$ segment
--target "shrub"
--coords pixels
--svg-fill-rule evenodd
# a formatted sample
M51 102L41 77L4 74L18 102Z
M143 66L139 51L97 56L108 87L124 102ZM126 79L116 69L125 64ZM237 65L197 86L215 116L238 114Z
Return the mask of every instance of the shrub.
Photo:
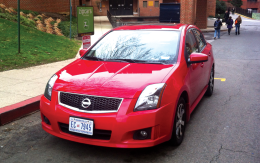
M36 28L35 23L34 21L27 18L21 15L20 16L20 20L21 24L22 24L29 27L34 28Z
M33 20L30 20L25 17L21 15L20 16L20 23L24 25L32 28L36 28L35 23ZM13 21L17 21L17 17L18 16L7 13L0 13L0 18L3 18L7 20Z
M39 15L36 17L42 21L42 17Z
M22 10L21 8L20 12L22 12L26 14L29 14L30 13L34 16L39 15L39 13L35 11L27 10ZM18 10L16 9L15 9L16 11Z
M8 13L0 13L0 18L1 18L12 21L17 21L17 17Z
M220 20L221 18L223 22L224 16L226 14L216 14L215 16L216 18L220 17Z
M51 21L50 24L53 25L57 22L55 21Z
M221 1L217 0L216 3L216 14L224 14L226 10L226 5L224 1Z
M69 21L62 21L62 22L58 24L58 27L62 32L64 36L69 37L70 35L70 19L68 18L70 18L68 15L67 20ZM77 19L76 17L72 17L72 33L71 31L72 38L78 37L77 36Z
M230 3L234 6L239 8L243 5L243 1L241 0L231 0Z

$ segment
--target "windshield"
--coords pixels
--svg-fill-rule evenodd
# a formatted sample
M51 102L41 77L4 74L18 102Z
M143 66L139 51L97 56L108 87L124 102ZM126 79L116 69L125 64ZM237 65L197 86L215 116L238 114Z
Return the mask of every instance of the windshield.
M108 34L101 40L91 49L88 52L83 58L87 59L91 59L109 61L135 62L154 63L172 64L176 62L177 58L177 53L179 42L179 31L171 31L139 30L131 30L127 31L114 31Z

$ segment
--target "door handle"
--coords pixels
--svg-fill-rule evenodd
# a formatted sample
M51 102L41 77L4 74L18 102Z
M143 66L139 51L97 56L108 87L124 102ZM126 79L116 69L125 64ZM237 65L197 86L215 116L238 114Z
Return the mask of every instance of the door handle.
M208 55L209 56L212 54L209 52Z
M204 63L202 61L201 66L202 67L204 67Z

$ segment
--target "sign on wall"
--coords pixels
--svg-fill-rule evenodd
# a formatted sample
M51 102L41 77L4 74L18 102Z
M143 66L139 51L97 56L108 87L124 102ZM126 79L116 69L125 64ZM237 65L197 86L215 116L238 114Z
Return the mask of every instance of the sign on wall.
M87 35L94 35L94 18L93 7L77 7L77 12L78 28L78 36L81 37Z
M154 6L153 2L155 1L148 1L148 6Z

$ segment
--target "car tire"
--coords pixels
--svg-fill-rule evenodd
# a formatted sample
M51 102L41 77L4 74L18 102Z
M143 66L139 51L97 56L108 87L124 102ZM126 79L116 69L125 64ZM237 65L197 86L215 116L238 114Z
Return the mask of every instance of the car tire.
M206 96L211 96L213 94L214 86L214 69L213 65L211 71L210 75L210 79L209 79L207 91L205 93Z
M170 142L173 145L178 146L182 143L184 136L186 124L186 104L185 100L181 97L178 102L175 115L173 128L172 135Z

